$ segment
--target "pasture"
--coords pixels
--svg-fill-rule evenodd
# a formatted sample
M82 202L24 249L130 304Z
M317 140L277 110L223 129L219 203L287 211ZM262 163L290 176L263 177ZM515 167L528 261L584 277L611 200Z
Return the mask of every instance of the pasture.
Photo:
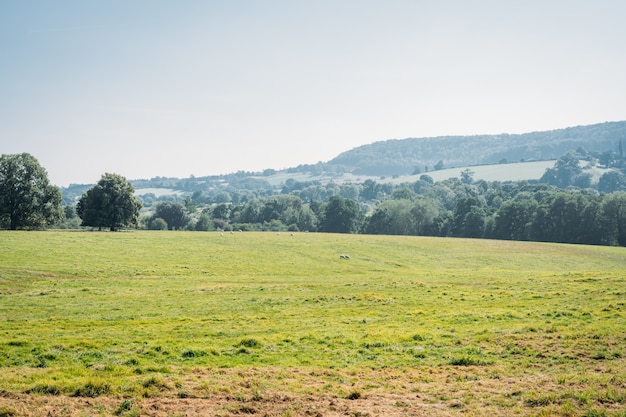
M162 232L45 232L0 232L0 416L173 415L363 416L367 415L626 416L626 248L501 241L388 236L313 234Z

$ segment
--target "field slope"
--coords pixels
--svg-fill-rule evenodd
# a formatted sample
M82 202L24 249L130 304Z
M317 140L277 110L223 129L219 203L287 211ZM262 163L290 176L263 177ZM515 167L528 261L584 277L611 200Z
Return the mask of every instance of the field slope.
M371 415L516 415L624 416L626 388L626 248L414 237L316 234L149 232L4 232L0 234L0 416L167 415Z

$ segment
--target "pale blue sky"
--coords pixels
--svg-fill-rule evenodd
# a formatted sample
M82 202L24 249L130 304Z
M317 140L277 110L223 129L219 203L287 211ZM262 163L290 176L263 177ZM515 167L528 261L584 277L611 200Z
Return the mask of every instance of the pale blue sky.
M348 149L383 139L469 134L519 133L626 119L626 1L620 0L456 0L203 1L123 0L92 1L0 0L0 154L29 152L39 159L54 184L96 183L104 172L118 173L132 179L165 176L187 177L287 167L327 160Z

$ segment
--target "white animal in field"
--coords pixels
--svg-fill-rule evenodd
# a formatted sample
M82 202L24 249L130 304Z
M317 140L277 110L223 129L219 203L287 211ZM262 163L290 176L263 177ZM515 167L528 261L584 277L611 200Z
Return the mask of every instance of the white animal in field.
M339 255L340 259L350 259L350 256L346 254L341 254Z

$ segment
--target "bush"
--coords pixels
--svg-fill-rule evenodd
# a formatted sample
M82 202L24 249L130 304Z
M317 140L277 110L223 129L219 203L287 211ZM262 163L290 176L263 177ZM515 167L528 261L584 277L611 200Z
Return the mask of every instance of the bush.
M133 405L133 401L130 399L126 399L120 404L115 412L116 415L120 415L127 411L130 411Z
M168 226L167 222L163 219L159 217L160 218L155 218L150 221L149 225L149 229L152 230L168 230Z
M346 399L351 400L356 400L361 398L362 396L360 392L358 391L352 391L346 398Z
M211 220L208 215L203 213L199 217L195 225L194 229L197 231L208 231L210 230L212 225Z
M257 340L253 338L246 338L248 339L243 339L239 342L237 346L242 346L250 348L259 347L261 346L261 343Z
M204 351L200 350L186 349L188 350L184 350L181 354L183 358L189 358L205 356L208 354Z

